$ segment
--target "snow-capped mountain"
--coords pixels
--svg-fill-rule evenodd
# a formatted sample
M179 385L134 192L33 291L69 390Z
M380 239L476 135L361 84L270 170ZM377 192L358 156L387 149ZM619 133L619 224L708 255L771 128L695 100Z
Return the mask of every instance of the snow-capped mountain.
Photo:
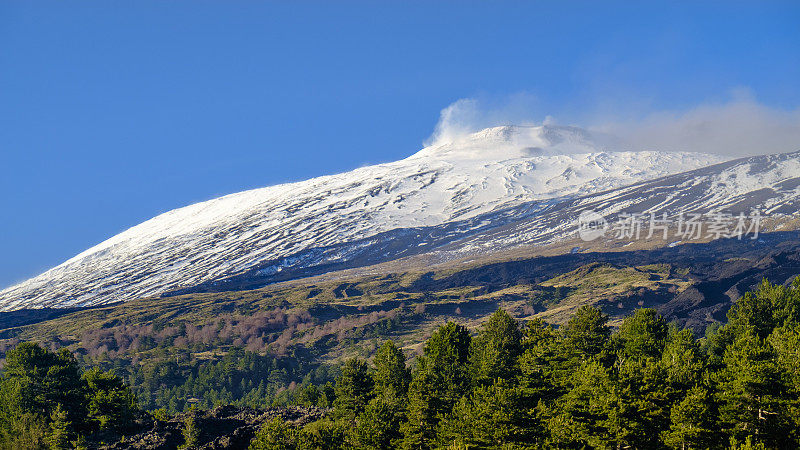
M28 307L58 307L100 304L156 295L231 277L255 269L267 274L308 265L329 267L371 252L371 261L394 258L398 253L385 250L387 238L441 226L445 231L432 234L418 233L413 245L426 246L429 240L446 235L450 240L516 220L519 214L532 215L558 200L583 196L717 163L726 158L707 154L647 151L618 151L612 138L572 127L539 126L535 127L506 126L486 129L457 140L428 147L401 161L360 168L346 173L241 192L167 212L104 241L43 274L0 292L0 311ZM383 242L383 253L370 250L378 242Z
M789 153L749 157L729 161L589 195L563 199L535 216L522 217L501 227L464 237L457 242L437 249L435 259L448 260L462 258L466 255L480 255L489 252L501 252L522 246L547 244L574 238L576 243L582 245L578 239L578 218L583 211L594 211L606 219L610 227L618 219L638 214L644 216L646 221L651 214L661 218L665 213L674 226L678 215L707 215L706 219L720 213L732 215L730 228L734 228L736 217L741 214L747 217L747 227L751 225L750 215L757 213L760 219L759 231L788 231L800 228L800 151ZM683 242L672 231L672 244Z
M635 244L633 248L656 248L713 239L709 234L714 217L722 217L716 229L723 235L726 227L733 233L739 224L739 214L745 215L743 225L748 227L749 236L739 240L747 251L748 242L769 245L782 241L780 236L795 235L800 226L800 152L738 159L588 195L527 202L467 219L429 227L396 229L364 239L299 252L290 257L267 261L237 275L216 280L173 293L201 292L246 289L280 281L322 274L340 269L362 267L389 260L394 262L390 270L410 270L453 261L469 262L478 259L503 260L525 254L562 254L567 252L622 251ZM594 241L586 242L579 235L579 216L587 210L600 214L607 220L606 234ZM666 237L656 235L650 240L647 221L650 213L662 218L665 213L671 226ZM680 213L704 222L698 229L701 235L686 240L677 224ZM641 234L636 238L614 236L620 231L615 227L635 215L639 218ZM755 231L750 229L755 211L760 217L758 241L752 241ZM366 273L375 274L387 269L367 268Z

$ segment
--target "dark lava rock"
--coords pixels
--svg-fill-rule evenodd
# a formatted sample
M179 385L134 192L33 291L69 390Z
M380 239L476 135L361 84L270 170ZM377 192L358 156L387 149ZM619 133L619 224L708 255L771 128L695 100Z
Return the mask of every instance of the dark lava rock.
M246 449L260 427L267 422L277 417L300 426L325 417L327 411L319 408L297 407L276 407L263 410L230 406L221 406L209 411L196 410L178 414L166 421L153 420L152 427L146 431L131 436L127 436L112 444L98 447L104 449L176 449L184 443L183 430L188 420L192 417L199 432L197 449Z

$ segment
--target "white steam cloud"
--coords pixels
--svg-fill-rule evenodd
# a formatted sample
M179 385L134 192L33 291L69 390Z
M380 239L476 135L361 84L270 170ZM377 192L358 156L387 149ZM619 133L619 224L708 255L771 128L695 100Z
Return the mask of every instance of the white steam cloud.
M657 112L649 114L638 120L610 123L594 127L619 136L636 148L671 151L694 151L739 156L778 153L800 150L800 109L788 111L772 108L759 103L751 98L738 98L722 104L704 104L685 111Z
M685 110L649 112L633 119L620 119L624 114L597 116L571 123L593 131L599 131L616 136L630 149L672 151L690 151L739 156L788 152L800 150L800 108L787 110L771 107L758 102L751 96L740 93L728 101L717 103L705 103ZM551 117L536 119L531 97L527 96L522 100L514 99L506 104L485 106L485 102L475 99L460 99L441 111L440 119L432 136L425 141L425 146L454 141L465 135L488 127L513 124L520 125L533 125L550 124L556 121Z
M422 143L425 147L455 141L469 134L486 128L513 124L518 125L540 125L542 121L533 119L534 112L538 109L536 98L528 93L519 93L499 100L487 98L466 98L458 100L441 110L439 120L432 135Z

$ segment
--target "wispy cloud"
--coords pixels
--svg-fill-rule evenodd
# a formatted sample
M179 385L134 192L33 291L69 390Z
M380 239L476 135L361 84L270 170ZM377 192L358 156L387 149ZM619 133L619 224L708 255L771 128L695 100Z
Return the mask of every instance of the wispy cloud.
M534 116L540 108L536 97L525 92L499 98L488 96L482 96L459 99L441 110L439 120L432 135L425 140L423 144L427 146L455 141L466 135L489 127L513 124L518 125L529 125L540 124L543 119L536 120Z
M786 152L800 150L800 109L784 110L770 107L756 101L752 96L739 94L727 102L701 104L683 111L656 111L637 119L622 121L611 119L607 122L595 124L589 127L619 136L636 148L672 151L691 151L715 153L737 156Z
M462 136L488 127L511 124L524 125L536 125L555 122L575 125L617 136L629 149L703 152L737 156L786 152L800 150L800 108L786 110L769 106L759 102L746 89L735 92L727 101L702 103L680 110L656 110L635 114L618 107L614 113L586 114L579 118L555 116L545 116L535 98L529 94L521 94L503 99L491 101L481 98L467 98L456 101L442 110L434 132L425 142L425 146L454 141ZM583 111L609 111L597 105L587 105Z

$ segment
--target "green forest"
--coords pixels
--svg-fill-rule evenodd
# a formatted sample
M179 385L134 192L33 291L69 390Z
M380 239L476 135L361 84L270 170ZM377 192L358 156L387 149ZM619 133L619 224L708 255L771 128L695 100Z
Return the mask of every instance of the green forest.
M420 355L406 354L390 340L384 342L370 359L350 358L335 368L306 362L306 357L297 351L281 359L241 350L190 372L191 381L167 391L159 388L168 377L185 377L177 362L120 377L110 368L84 367L68 349L49 350L28 341L7 351L0 386L0 448L79 448L122 439L141 423L189 406L176 404L170 409L153 410L153 405L194 396L201 405L240 402L262 407L281 403L325 407L326 417L300 427L276 418L262 427L250 444L250 449L429 448L574 448L699 449L800 448L800 280L787 287L764 282L756 291L745 294L729 310L726 324L708 329L703 337L668 322L653 309L637 309L616 330L608 326L608 317L590 305L581 308L560 328L535 319L522 324L500 308L474 332L455 321L442 324L426 341ZM289 382L291 388L278 390L272 387ZM195 444L187 436L186 449Z

